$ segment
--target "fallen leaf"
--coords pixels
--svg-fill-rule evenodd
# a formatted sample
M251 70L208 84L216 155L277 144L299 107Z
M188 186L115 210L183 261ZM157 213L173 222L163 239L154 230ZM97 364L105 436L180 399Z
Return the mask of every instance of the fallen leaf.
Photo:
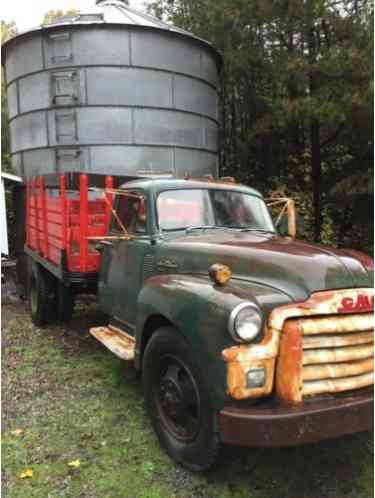
M20 474L20 478L24 479L25 478L29 478L33 477L33 470L31 469L26 469Z
M76 468L80 467L81 463L79 459L75 460L74 460L68 463L68 466Z
M18 437L19 436L23 435L24 431L23 429L16 429L12 431L11 430L11 434Z

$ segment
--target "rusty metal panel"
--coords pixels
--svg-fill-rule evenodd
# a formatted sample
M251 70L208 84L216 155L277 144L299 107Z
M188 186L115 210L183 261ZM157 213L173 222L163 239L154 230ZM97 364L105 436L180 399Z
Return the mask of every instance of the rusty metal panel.
M265 403L247 408L227 407L219 413L219 420L220 434L223 442L247 446L275 447L288 446L310 443L354 433L373 430L374 422L374 402L372 390L357 391L349 396L314 401L314 403L304 403L292 409L288 406L276 406Z
M361 288L357 289L351 289L316 292L305 302L283 306L276 309L271 313L269 320L269 325L278 330L282 330L285 320L292 318L313 316L322 315L330 315L344 313L369 312L373 313L374 301L374 289L366 288ZM345 310L343 304L347 300L353 303L357 303L360 297L367 299L362 308ZM373 328L373 324L372 326L367 328Z
M135 339L127 334L112 327L106 327L102 326L102 327L91 328L89 333L93 336L99 341L108 349L121 359L129 361L134 359L135 343Z
M373 344L365 344L367 345L353 346L348 346L344 348L322 349L313 349L304 351L303 356L303 365L305 365L344 362L372 357L374 353L374 348Z
M273 385L273 376L275 365L275 360L277 355L279 342L279 332L269 329L266 333L261 343L253 345L244 345L234 346L222 351L222 356L227 364L227 392L232 398L240 400L241 399L254 398L267 395L272 391ZM264 368L266 373L266 382L264 386L259 388L248 388L246 379L248 370L256 368Z
M303 381L325 379L336 378L360 375L360 374L372 372L374 367L374 361L372 357L364 360L354 361L347 363L335 363L320 365L304 366L302 373Z
M373 315L369 313L364 313L364 314L337 316L334 315L328 318L305 319L300 321L301 332L305 335L322 334L330 334L349 333L353 331L366 331L373 329L374 325Z
M303 338L303 349L329 348L340 347L362 344L370 343L374 341L374 334L373 330L368 332L361 332L350 334L341 335L323 336L317 335Z
M374 376L373 372L363 374L351 377L332 379L328 379L313 381L305 381L303 384L303 396L309 396L324 393L335 393L353 390L363 388L372 385L374 382Z
M284 402L297 404L302 402L303 396L321 393L338 392L367 386L373 382L373 313L369 312L373 305L373 289L353 289L341 291L315 293L307 302L280 307L272 312L268 324L282 328L276 375L276 391L279 399ZM360 311L355 314L345 314L355 308Z
M302 380L303 360L302 335L299 327L297 321L288 321L282 332L280 340L280 344L275 383L276 387L276 394L279 399L287 403L300 403L302 400Z

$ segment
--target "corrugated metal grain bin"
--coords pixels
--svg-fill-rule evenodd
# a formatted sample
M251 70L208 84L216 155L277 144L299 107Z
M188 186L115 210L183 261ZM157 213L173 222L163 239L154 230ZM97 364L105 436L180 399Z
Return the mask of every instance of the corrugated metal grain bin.
M145 14L131 10L120 1L97 1L100 12L65 18L18 35L3 46L3 62L5 66L9 107L13 164L17 173L26 178L53 173L68 172L84 172L125 176L141 176L148 173L171 173L179 177L187 175L217 174L218 128L218 100L217 91L220 57L210 44L186 32Z

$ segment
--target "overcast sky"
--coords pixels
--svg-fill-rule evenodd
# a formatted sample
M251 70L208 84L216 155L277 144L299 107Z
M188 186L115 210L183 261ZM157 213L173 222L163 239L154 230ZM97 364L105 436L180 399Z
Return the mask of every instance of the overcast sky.
M50 10L66 10L73 8L83 12L97 11L95 4L95 0L2 0L0 10L0 18L6 22L15 21L19 31L27 30L40 24L46 12ZM144 6L145 0L130 0L130 6L138 10L145 10Z

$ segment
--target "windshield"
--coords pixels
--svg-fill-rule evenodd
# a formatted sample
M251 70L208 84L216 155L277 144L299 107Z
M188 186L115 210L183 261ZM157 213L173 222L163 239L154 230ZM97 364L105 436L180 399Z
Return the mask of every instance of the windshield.
M160 230L177 230L190 228L211 227L257 230L275 232L269 212L263 200L255 196L239 192L227 190L196 189L166 190L158 196L157 203Z

